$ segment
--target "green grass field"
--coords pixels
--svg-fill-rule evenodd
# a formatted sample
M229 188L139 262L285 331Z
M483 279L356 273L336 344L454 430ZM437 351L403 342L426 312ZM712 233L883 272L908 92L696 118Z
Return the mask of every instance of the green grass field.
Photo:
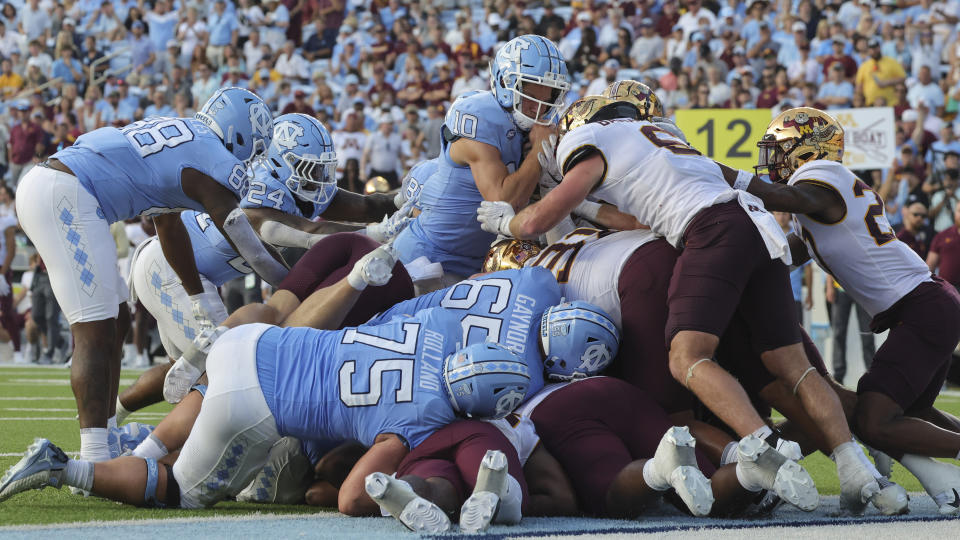
M4 471L19 460L19 456L37 436L47 437L70 454L79 450L79 430L75 418L75 405L70 387L68 370L60 368L19 367L0 367L0 471ZM255 512L286 513L304 513L318 510L307 506L258 505L224 502L209 510L153 510L130 507L93 497L87 498L71 495L68 489L59 490L48 489L18 495L0 505L0 525L60 523L83 521L160 518L247 514ZM809 470L822 494L839 494L839 484L833 463L825 456L816 454L803 460L804 466ZM159 404L132 415L128 420L155 425L171 407L166 404ZM923 491L918 482L897 464L893 479L911 492ZM939 398L938 407L960 416L960 397L950 395ZM126 371L122 375L121 388L131 384L139 373Z

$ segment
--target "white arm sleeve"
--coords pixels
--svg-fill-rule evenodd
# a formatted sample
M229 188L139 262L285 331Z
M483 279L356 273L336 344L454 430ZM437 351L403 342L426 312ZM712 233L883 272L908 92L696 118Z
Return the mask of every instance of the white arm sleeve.
M224 222L223 229L238 251L256 273L273 286L278 285L289 271L265 249L243 210L238 207L230 212Z
M320 239L327 235L309 233L276 221L268 220L263 222L260 228L260 235L263 240L275 246L294 247L308 249Z

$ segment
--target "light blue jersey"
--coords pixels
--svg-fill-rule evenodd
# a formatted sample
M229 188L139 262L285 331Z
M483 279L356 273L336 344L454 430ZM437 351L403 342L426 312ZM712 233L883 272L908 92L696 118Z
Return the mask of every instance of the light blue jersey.
M181 213L181 218L190 236L198 272L219 287L228 281L252 272L251 268L246 262L234 249L206 213L191 211ZM308 219L314 219L327 209L330 204L320 205L298 199L260 163L254 167L254 179L250 181L248 194L241 202L241 208L269 208Z
M415 200L414 207L418 209L423 209L419 200L423 187L429 178L435 174L439 166L439 157L419 162L409 171L404 179L401 189L405 190L407 200Z
M354 440L370 447L380 433L398 434L412 449L424 441L431 433L455 420L456 416L443 383L443 365L445 358L457 350L460 321L451 311L438 308L422 312L415 317L375 326L362 326L336 331L325 331L299 327L285 328L273 327L262 333L257 345L257 368L259 381L267 404L275 418L279 433L303 439Z
M367 324L378 324L439 306L454 312L461 323L461 341L466 345L484 341L494 341L508 348L522 357L532 366L536 364L537 368L531 370L532 375L530 389L526 395L531 396L543 385L540 348L538 342L540 320L544 311L551 306L561 303L561 290L552 273L541 267L499 271L399 303L370 320Z
M253 168L254 178L250 181L249 190L241 202L241 208L265 208L277 210L281 212L313 220L324 212L332 201L338 189L335 185L326 185L322 188L331 192L322 198L326 204L317 204L299 199L288 189L280 179L274 176L268 168L262 162L258 162Z
M233 248L213 222L208 214L195 211L186 211L181 214L181 219L190 237L191 243L195 256L195 261L198 273L218 287L235 278L252 273L252 269L240 255Z
M421 213L397 238L394 245L404 264L425 255L430 261L441 263L445 271L464 276L480 271L486 252L496 236L482 230L476 218L476 211L483 200L469 166L456 165L449 157L450 144L460 138L472 139L489 145L499 150L503 162L511 174L519 166L525 134L517 128L510 113L501 107L491 91L465 93L455 101L446 115L443 128L444 134L438 169L423 188L420 199Z
M187 168L194 169L210 177L230 190L239 201L246 193L248 181L244 165L226 149L221 140L202 123L191 118L153 118L136 122L120 129L109 127L98 129L80 136L75 143L51 156L71 169L85 189L97 199L107 221L111 223L141 215L145 216L188 210L205 210L200 204L187 196L181 186L181 172Z

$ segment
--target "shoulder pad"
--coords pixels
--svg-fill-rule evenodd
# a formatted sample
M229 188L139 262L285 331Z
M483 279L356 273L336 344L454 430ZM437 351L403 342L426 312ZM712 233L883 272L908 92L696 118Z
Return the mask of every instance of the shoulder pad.
M463 138L475 140L489 144L498 148L507 140L511 140L520 134L511 117L497 102L495 97L490 91L483 91L462 96L456 100L448 111L443 124L455 138Z
M596 135L597 125L593 124L588 124L577 128L566 134L560 142L557 149L557 163L562 174L564 174L580 161L596 153L604 154L599 147Z

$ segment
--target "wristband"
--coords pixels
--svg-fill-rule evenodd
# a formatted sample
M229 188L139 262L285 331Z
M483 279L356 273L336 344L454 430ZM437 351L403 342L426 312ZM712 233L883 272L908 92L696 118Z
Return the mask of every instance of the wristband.
M575 214L591 221L596 221L597 216L602 205L599 203L587 200L583 200L574 210Z
M746 171L742 170L738 170L737 177L733 185L733 188L742 191L746 191L749 185L752 180L754 175Z

